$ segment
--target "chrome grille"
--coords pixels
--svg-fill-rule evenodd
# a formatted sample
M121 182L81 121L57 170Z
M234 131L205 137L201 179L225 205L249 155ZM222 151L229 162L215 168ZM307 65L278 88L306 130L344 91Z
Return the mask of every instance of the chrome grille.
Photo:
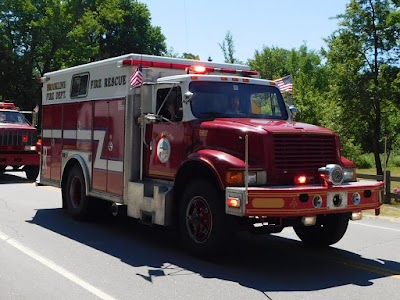
M339 158L336 149L335 135L307 134L275 134L273 138L274 139L275 155L275 167L280 170L290 171L299 170L306 170L315 169L333 163L339 163Z

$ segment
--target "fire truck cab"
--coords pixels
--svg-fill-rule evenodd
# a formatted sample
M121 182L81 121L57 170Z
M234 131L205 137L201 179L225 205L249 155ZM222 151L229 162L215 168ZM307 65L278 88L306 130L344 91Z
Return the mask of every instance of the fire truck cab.
M26 177L30 180L34 180L38 177L40 161L39 150L39 146L37 135L37 129L29 123L29 122L14 104L13 102L3 101L0 104L0 173L7 171L22 171L26 173Z
M349 220L359 220L363 209L379 209L382 202L383 183L357 181L354 164L341 156L339 136L327 129L293 121L290 112L275 82L258 78L258 73L247 66L134 54L130 54L44 74L41 79L43 86L42 153L40 183L62 187L63 206L75 218L84 219L101 207L111 207L114 213L125 212L129 216L150 224L178 227L184 245L193 253L200 256L212 256L221 252L228 237L237 230L268 233L281 231L284 227L292 226L303 242L313 245L326 246L338 242L346 231Z

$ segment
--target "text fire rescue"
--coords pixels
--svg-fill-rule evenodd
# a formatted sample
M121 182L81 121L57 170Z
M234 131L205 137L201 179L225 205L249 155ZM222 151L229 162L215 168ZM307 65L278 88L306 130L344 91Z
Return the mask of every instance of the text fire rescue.
M120 76L110 77L104 78L104 85L103 83L103 79L94 79L90 81L90 89L100 88L105 87L110 87L122 85L126 85L126 75L122 75ZM48 100L61 99L65 99L66 97L66 83L67 82L63 81L61 82L51 83L47 84L47 91L54 91L56 92L48 92L46 96L47 101ZM55 91L56 90L62 90L60 91Z

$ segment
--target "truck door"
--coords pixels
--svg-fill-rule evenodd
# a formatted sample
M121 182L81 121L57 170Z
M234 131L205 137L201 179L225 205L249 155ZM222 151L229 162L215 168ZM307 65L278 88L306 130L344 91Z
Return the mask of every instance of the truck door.
M93 143L92 152L94 162L93 167L93 189L99 191L117 195L123 195L123 169L124 147L124 137L125 129L124 125L125 115L125 98L113 99L101 101L95 101L94 107L93 128Z
M42 146L41 169L41 178L48 180L52 180L59 181L61 172L61 160L62 138L62 121L63 117L62 112L63 112L62 105L59 104L55 105L43 105L43 115L47 116L42 121Z
M144 152L144 175L150 177L171 180L175 177L176 172L183 160L185 155L184 142L184 126L182 122L182 96L180 87L171 85L167 86L164 84L156 89L156 112L163 117L163 119L151 124L146 125L146 144Z

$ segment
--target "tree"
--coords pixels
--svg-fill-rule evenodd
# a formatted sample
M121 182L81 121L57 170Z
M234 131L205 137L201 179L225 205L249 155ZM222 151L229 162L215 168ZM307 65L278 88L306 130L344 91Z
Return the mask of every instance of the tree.
M199 55L197 55L190 53L183 53L182 58L196 60L200 60L200 59Z
M399 73L397 61L399 56L398 39L400 32L400 28L390 17L398 9L398 5L388 0L352 0L347 6L345 13L336 17L340 20L339 28L327 40L329 49L327 53L328 65L332 74L330 81L335 102L339 112L336 121L344 125L340 129L342 134L349 138L354 137L355 141L361 145L364 151L373 151L375 160L377 174L382 174L382 166L380 155L383 150L383 138L390 132L390 140L395 139L398 134L392 131L400 122L398 100L400 96L399 92L395 90L395 83Z
M235 51L234 43L233 41L233 37L230 31L228 31L222 43L219 43L219 45L224 55L225 63L238 63L238 64L242 63L241 61L234 57Z
M1 97L16 100L17 105L26 109L33 108L40 97L40 87L33 79L46 72L132 52L161 55L166 52L165 38L159 27L152 27L150 15L146 5L133 0L112 0L108 1L92 0L68 0L64 1L54 0L1 0L0 5L0 61Z
M114 0L110 1L102 1L101 5L97 5L96 12L98 15L100 27L99 44L100 58L111 57L128 53L133 53L157 55L161 55L165 54L167 50L164 36L161 32L161 28L157 26L152 26L150 13L146 5L132 0Z
M294 49L288 50L281 48L271 47L264 47L262 51L255 51L254 59L250 59L248 63L252 69L259 70L261 78L272 80L291 74L293 75L294 84L293 93L294 98L293 103L299 108L300 112L296 120L314 124L323 125L327 123L325 116L329 106L325 96L328 90L328 74L327 69L322 63L321 55L308 49L306 45L302 45L298 50Z

